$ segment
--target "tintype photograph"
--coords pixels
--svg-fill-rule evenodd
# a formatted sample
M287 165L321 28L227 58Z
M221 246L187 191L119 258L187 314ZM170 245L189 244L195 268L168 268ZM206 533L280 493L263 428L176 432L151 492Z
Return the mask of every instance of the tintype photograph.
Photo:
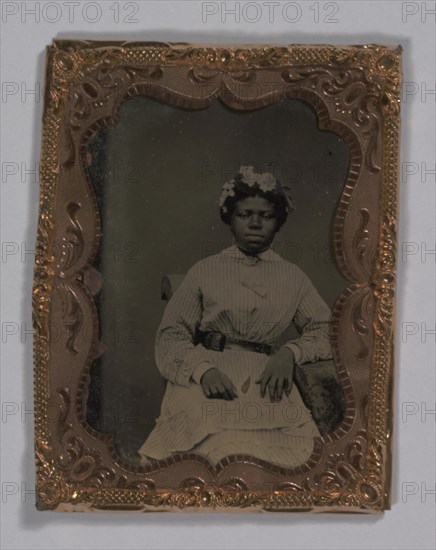
M333 431L343 418L344 401L332 361L330 337L331 307L347 284L334 264L331 237L332 222L350 163L346 144L333 132L319 132L314 111L300 100L286 100L255 111L241 112L217 103L207 109L193 111L164 105L153 99L137 98L124 103L117 127L100 131L88 146L91 178L99 178L102 225L101 261L97 268L105 281L100 293L101 341L108 347L94 365L94 391L89 414L96 416L98 430L115 434L120 453L148 464L148 459L163 459L175 453L194 452L216 464L228 455L245 454L288 468L305 463L312 453L315 438ZM148 439L138 449L138 443L145 433Z
M396 194L397 177L401 46L272 46L222 47L156 43L113 43L56 41L48 48L42 162L43 171L34 293L37 485L39 510L187 510L202 506L219 510L266 510L379 512L389 507L391 404L394 328Z

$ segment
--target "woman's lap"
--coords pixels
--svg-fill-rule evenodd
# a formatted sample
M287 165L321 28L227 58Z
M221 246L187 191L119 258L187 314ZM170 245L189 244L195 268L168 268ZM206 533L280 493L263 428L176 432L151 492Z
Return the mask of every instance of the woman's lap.
M139 451L140 455L160 459L178 452L197 452L215 463L225 456L232 454L248 454L267 461L289 467L293 467L306 461L313 449L313 438L319 436L318 430L295 385L289 396L284 395L280 403L270 403L268 393L261 399L259 385L254 382L262 371L268 357L253 353L223 354L214 351L210 358L216 363L220 358L218 366L232 379L237 389L238 398L230 401L207 398L198 384L192 383L189 388L169 383L162 403L161 416L157 419L156 426Z
M192 449L193 453L204 456L215 465L225 457L237 454L251 456L285 468L294 468L306 462L313 450L313 437L309 437L286 435L286 429L246 431L242 430L227 430L208 436Z

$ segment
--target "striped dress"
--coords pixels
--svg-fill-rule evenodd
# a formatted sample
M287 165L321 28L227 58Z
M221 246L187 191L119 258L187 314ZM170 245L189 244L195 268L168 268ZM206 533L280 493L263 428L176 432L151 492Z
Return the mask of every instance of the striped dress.
M265 460L276 465L292 468L304 463L313 451L313 438L320 434L295 385L287 397L284 393L281 402L270 403L268 388L263 399L260 395L260 385L255 383L270 359L268 355L249 350L237 349L211 350L193 343L195 329L220 331L232 338L273 345L292 322L297 328L300 336L284 344L294 352L296 363L300 364L331 358L329 335L331 312L309 279L298 267L282 258L270 248L255 257L247 256L234 244L221 252L197 262L189 271L167 305L156 337L155 356L158 369L168 382L157 424L138 451L144 462L149 458L161 459L179 452L191 452L207 457L214 466L224 457L233 454L244 454ZM231 378L239 396L231 401L206 398L200 383L201 374L214 366Z

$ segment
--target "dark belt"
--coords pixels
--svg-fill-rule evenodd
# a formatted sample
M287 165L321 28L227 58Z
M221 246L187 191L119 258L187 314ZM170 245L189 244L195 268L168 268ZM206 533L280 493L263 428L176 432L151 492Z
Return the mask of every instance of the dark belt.
M235 344L240 347L248 350L270 355L272 351L272 346L268 344L240 340L231 338L221 332L215 331L202 331L197 328L195 342L197 344L201 343L205 348L214 350L215 351L223 351L227 345Z

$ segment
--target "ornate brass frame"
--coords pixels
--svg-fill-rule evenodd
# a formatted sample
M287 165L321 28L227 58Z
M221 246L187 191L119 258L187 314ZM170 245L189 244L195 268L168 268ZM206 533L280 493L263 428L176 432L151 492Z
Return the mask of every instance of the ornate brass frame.
M33 293L35 409L35 431L37 506L38 510L80 511L103 510L145 511L201 508L219 510L380 512L390 507L390 493L395 279L401 71L401 46L366 45L352 46L308 45L271 46L267 45L221 46L157 43L86 42L57 40L48 48L42 146L40 205ZM161 462L158 469L135 467L123 462L115 450L111 436L96 433L86 422L85 407L90 364L103 350L98 338L98 315L93 299L103 281L93 265L100 238L99 212L84 162L85 142L103 124L115 124L122 100L140 94L153 96L173 105L201 109L219 98L233 108L258 108L286 97L306 100L317 110L319 127L337 132L349 146L351 162L347 180L336 215L333 235L337 264L350 284L335 303L333 343L335 364L346 395L346 419L334 433L316 441L315 451L307 463L291 471L239 456L223 460L215 470L203 459L189 454ZM253 98L243 92L253 80L270 84ZM66 328L60 337L52 338L51 325L56 320ZM92 343L83 335L80 327L93 325Z

